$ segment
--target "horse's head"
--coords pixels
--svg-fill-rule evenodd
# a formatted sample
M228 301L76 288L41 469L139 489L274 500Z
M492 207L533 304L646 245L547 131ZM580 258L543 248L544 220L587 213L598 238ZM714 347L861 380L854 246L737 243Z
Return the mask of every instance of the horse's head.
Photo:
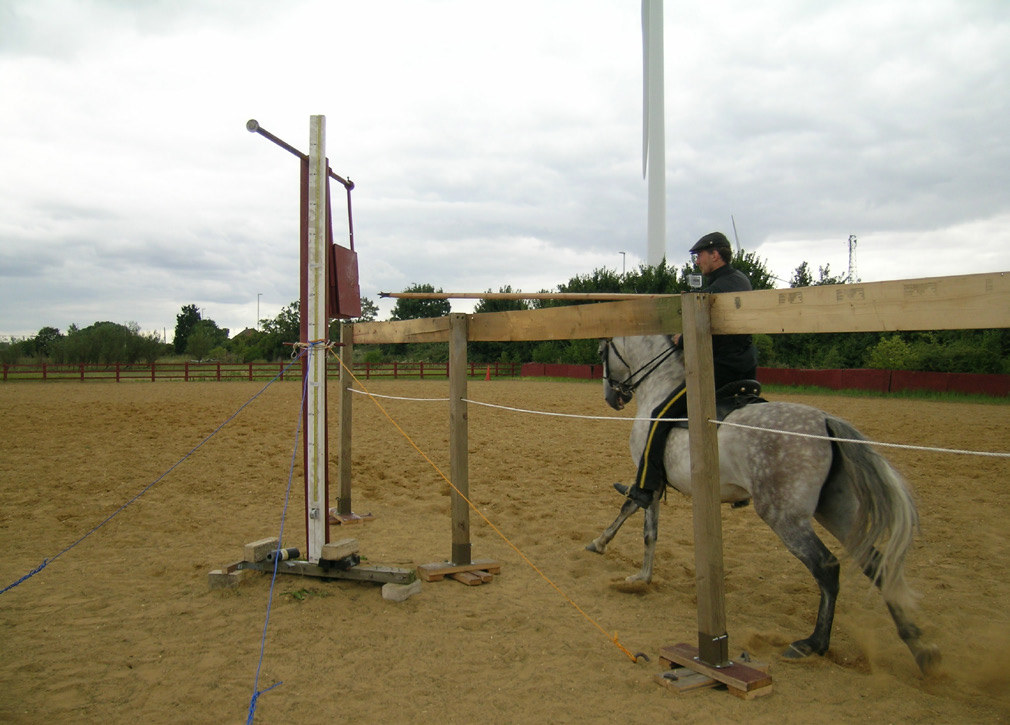
M632 371L630 367L615 347L611 338L605 338L600 341L598 352L603 366L604 396L607 403L616 410L622 410L626 404L632 400L634 392L634 387L628 384L632 375Z
M632 400L636 388L668 361L679 353L679 348L669 336L654 336L652 337L618 338L605 338L600 341L598 352L603 366L604 394L607 403L616 410L622 410L626 404Z

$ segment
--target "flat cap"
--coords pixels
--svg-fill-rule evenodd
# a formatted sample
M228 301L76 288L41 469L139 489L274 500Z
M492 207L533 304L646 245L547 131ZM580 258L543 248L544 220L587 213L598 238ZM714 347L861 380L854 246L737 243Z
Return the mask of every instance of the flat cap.
M726 236L720 232L712 232L700 238L690 249L691 254L711 249L720 248L731 249L731 246Z

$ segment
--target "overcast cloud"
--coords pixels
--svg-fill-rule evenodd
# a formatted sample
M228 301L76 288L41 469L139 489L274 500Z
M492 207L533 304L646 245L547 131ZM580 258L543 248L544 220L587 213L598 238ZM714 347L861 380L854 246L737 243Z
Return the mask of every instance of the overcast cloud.
M642 58L640 4L632 0L537 0L499 3L458 0L323 1L219 0L0 0L0 337L34 335L42 326L136 321L143 330L172 331L179 308L191 303L234 334L266 317L297 297L298 161L244 127L248 118L307 152L310 114L327 116L327 152L334 171L354 180L355 239L363 294L378 302L377 294L425 282L447 291L546 290L600 267L635 269L646 257L646 186L641 173ZM680 266L695 238L718 228L757 254L785 281L802 261L846 273L849 234L857 234L857 273L865 281L1010 270L1010 107L1010 5L1005 0L682 2L666 1L667 259ZM343 220L341 196L335 193L334 217Z

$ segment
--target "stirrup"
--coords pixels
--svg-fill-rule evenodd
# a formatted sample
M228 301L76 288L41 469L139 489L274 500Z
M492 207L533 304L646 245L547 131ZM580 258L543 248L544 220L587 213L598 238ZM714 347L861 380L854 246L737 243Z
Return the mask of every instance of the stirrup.
M643 508L650 506L654 501L654 492L648 491L639 487L625 485L620 483L614 483L613 486L619 493ZM642 499L647 497L647 500L643 501Z

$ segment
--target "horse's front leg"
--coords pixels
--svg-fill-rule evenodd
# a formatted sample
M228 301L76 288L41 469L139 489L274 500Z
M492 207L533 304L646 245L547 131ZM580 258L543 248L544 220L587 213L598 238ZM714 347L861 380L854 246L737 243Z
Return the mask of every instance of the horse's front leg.
M644 550L642 567L639 572L626 578L626 583L633 583L638 582L649 583L652 577L658 529L659 507L660 502L657 497L645 510L643 528Z
M639 507L637 503L631 499L626 499L616 519L595 539L588 544L585 548L589 551L601 554L605 552L607 546L614 537L624 523Z

